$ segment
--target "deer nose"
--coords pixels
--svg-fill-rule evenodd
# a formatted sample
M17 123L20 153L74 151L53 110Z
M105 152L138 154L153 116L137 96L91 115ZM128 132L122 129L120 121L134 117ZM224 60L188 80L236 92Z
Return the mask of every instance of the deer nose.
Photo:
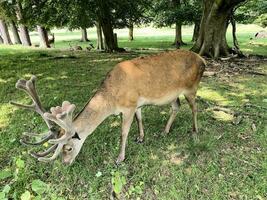
M70 166L71 164L72 166L73 160L64 160L63 158L63 163Z

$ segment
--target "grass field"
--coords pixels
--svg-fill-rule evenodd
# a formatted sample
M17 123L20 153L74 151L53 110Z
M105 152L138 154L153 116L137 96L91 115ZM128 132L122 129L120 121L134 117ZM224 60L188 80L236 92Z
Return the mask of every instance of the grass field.
M17 91L14 86L18 78L28 78L34 73L38 78L37 87L42 100L47 109L52 106L59 105L65 100L77 104L77 113L98 87L109 70L120 61L151 53L151 51L138 51L120 54L118 53L110 54L95 52L70 52L63 49L68 47L68 42L80 44L77 40L79 36L77 32L66 32L56 31L56 37L63 39L56 42L56 50L40 50L33 48L10 47L0 46L0 199L21 199L88 199L96 200L109 199L114 188L114 181L120 193L120 199L157 199L161 200L178 199L204 199L254 199L260 200L267 199L267 128L266 124L267 96L266 76L250 74L248 70L267 73L267 65L266 60L250 60L220 63L210 61L206 71L222 71L216 76L203 77L198 94L198 103L200 131L200 143L193 143L190 137L191 127L191 112L186 102L182 97L182 105L171 132L167 137L163 137L159 134L167 121L169 114L169 106L156 107L148 106L143 109L143 118L145 129L145 142L141 144L134 143L138 133L137 124L133 123L129 136L125 162L117 167L114 162L119 152L120 130L120 117L109 117L87 140L79 156L72 166L66 168L59 159L53 163L40 163L26 153L30 149L18 143L22 132L32 130L39 132L45 131L45 126L40 118L33 113L14 108L7 102L14 100L24 103L31 103L23 92ZM119 32L122 36L119 42L122 47L137 48L168 48L172 40L172 30L167 29L151 36L150 30L144 38L137 30L136 41L128 42L123 31ZM264 46L248 45L249 37L254 34L254 30L239 26L243 33L239 33L241 46L246 52L267 55L266 40L254 41ZM236 114L213 110L214 106L225 108ZM185 32L185 41L190 41L189 28Z

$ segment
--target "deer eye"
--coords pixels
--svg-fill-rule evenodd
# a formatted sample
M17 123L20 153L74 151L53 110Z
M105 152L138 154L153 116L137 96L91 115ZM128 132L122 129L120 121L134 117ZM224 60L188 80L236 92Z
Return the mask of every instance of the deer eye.
M65 150L69 152L70 152L74 149L70 146L65 146Z

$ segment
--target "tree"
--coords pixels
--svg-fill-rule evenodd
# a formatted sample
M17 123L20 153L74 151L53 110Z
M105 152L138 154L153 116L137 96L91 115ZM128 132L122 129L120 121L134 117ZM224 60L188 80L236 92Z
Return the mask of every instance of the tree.
M10 44L8 45L12 44L9 33L8 28L5 21L2 19L0 19L0 31L2 39L4 44Z
M267 25L267 1L265 0L248 0L240 5L236 10L234 17L238 23L249 24L254 23L258 24L263 27L266 27Z
M4 42L2 37L1 36L0 34L0 44L3 44Z
M95 2L96 8L93 10L97 11L96 13L96 18L102 28L105 40L105 51L122 51L122 48L117 47L116 38L114 41L114 36L113 29L116 28L132 27L133 28L132 24L138 24L145 21L146 18L145 11L147 7L148 9L150 0L149 1L141 0L132 1L110 0L100 0Z
M25 25L26 21L25 17L23 15L23 8L21 2L18 0L17 1L15 7L17 19L19 23L19 25L20 37L23 45L26 46L31 46L31 42L29 34L28 27ZM24 11L25 13L25 10Z
M69 7L68 12L67 25L70 30L76 29L80 29L81 31L81 40L82 42L86 42L90 40L88 40L87 31L86 29L94 26L96 17L95 13L96 12L92 10L91 6L94 6L93 2L90 0L77 0L73 1L69 1Z
M148 23L151 22L152 18L150 15L151 6L152 2L151 0L137 0L133 1L120 1L120 5L116 8L116 12L114 14L115 21L114 22L115 28L123 28L127 27L129 30L129 39L131 42L134 38L133 34L134 26L138 26L142 24L143 25Z
M99 23L100 22L96 22L97 36L97 43L96 48L99 50L103 50L104 48L103 38L102 33L102 29Z
M175 39L173 44L175 45L176 44L180 45L185 44L182 39L182 25L185 24L192 23L194 20L194 16L196 16L194 12L194 7L193 3L196 1L190 0L192 1L174 0L155 0L154 2L153 11L154 21L156 26L159 27L170 26L174 24L175 24Z
M240 3L246 1L244 0L204 0L203 3L203 9L204 7L203 15L201 21L200 30L198 38L196 42L192 48L193 51L197 52L201 55L217 58L220 56L226 56L233 51L229 47L226 40L226 32L228 25L229 20L234 8L240 4Z
M82 36L81 40L82 42L86 42L89 41L87 34L87 32L86 28L81 28Z
M14 43L17 44L22 44L21 40L20 39L16 23L14 22L16 21L11 20L10 25L14 39Z

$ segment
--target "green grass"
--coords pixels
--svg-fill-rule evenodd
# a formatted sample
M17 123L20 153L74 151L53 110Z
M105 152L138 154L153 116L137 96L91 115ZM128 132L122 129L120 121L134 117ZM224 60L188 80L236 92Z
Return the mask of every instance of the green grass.
M19 140L22 132L32 129L37 132L45 131L45 126L40 118L36 114L12 107L8 102L14 100L25 103L31 103L23 92L17 91L14 86L18 78L28 78L33 74L38 76L37 88L46 109L52 106L59 105L65 100L77 104L77 113L98 87L108 71L118 62L149 53L145 51L119 54L110 54L95 52L72 52L60 50L38 50L29 48L25 49L17 46L11 47L0 46L0 192L7 184L11 188L6 196L18 200L23 192L29 191L32 196L38 196L32 185L35 179L39 179L46 183L48 188L39 198L46 199L109 199L112 189L112 180L115 176L124 177L126 181L121 192L121 198L130 199L237 199L267 199L267 153L266 101L267 97L266 77L239 73L228 75L223 72L223 76L204 77L198 94L202 99L198 99L200 132L200 143L193 143L190 137L191 125L191 113L184 99L172 130L167 137L161 137L159 133L164 127L169 115L169 106L156 107L148 106L143 109L143 118L145 129L145 142L141 144L134 143L138 132L136 123L133 123L129 136L126 152L127 160L121 165L117 167L114 163L119 151L120 127L116 125L120 121L120 117L110 117L87 139L75 163L69 167L64 166L59 159L53 163L41 163L32 158L27 154L28 148L20 145ZM121 40L121 44L130 44L132 48L141 47L165 48L172 40L171 36L165 43L166 35L153 38L148 36L149 40L145 38L138 38L133 42ZM232 117L222 112L214 112L208 109L213 104L229 107L243 116L241 123L233 126ZM256 66L252 69L267 72L267 64L262 62L261 66ZM265 49L258 50L254 51L267 54ZM247 102L255 106L249 107L243 107ZM157 41L163 41L162 46L156 46ZM252 124L256 125L256 130L252 130ZM3 171L10 175L4 177ZM62 47L67 43L62 42Z

